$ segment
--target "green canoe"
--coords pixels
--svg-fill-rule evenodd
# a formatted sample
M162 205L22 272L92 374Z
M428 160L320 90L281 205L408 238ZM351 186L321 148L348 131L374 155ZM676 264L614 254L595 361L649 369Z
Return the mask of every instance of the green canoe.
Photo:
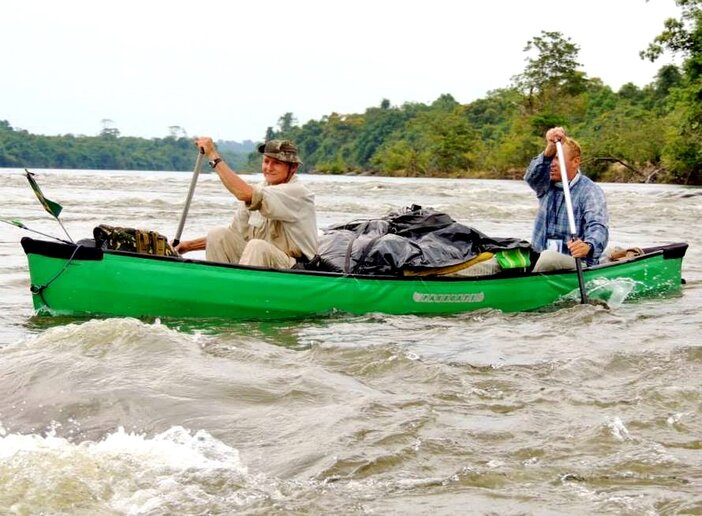
M113 251L25 237L20 241L28 259L34 308L41 314L192 318L271 319L342 313L359 314L374 312L393 314L448 314L484 309L495 309L510 312L534 310L554 303L578 291L578 280L575 271L560 271L535 274L522 272L478 277L411 277L363 276L300 270L274 270L186 259ZM628 298L654 295L678 291L681 286L681 267L687 244L679 243L644 249L644 254L627 260L584 269L584 279L589 290L607 281L622 280L632 286Z

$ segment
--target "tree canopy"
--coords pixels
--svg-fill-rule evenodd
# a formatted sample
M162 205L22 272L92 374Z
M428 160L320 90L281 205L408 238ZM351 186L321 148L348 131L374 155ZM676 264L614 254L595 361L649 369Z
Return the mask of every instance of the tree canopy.
M663 65L651 83L641 88L629 82L615 92L598 77L588 77L579 64L579 46L561 33L543 31L525 44L525 69L513 76L510 84L464 105L446 92L430 104L414 103L394 105L386 98L361 113L335 113L300 124L292 112L283 113L261 138L289 138L297 144L305 164L302 171L328 174L359 173L404 176L441 176L499 178L520 178L528 162L543 149L543 137L548 128L561 124L584 148L584 169L591 178L609 181L651 181L702 185L702 57L702 0L675 0L681 10L680 19L665 20L662 33L641 53L641 58L656 61L667 51L682 57L682 65ZM0 121L0 167L23 167L170 170L190 170L194 161L193 146L179 126L172 126L168 138L146 139L122 137L107 119L101 134L94 137L34 135L13 129L7 121ZM259 160L252 143L217 142L224 156L238 171L257 171Z
M99 136L94 137L69 135L55 136L34 135L22 130L15 130L8 121L0 120L0 167L117 170L192 170L197 156L193 141L182 134L182 129L173 126L170 136L158 139L149 139L119 136L118 128L105 125ZM253 141L240 144L233 142L218 142L219 148L230 163L240 166L244 166L248 154L254 147Z
M641 52L641 57L654 61L660 58L666 50L683 58L681 73L669 67L661 70L658 75L659 87L666 91L666 103L669 107L669 113L664 119L666 123L665 145L662 151L661 161L672 177L671 181L688 184L702 184L702 135L699 130L702 125L702 0L676 0L676 4L682 9L680 19L669 18L664 23L664 29L645 50Z

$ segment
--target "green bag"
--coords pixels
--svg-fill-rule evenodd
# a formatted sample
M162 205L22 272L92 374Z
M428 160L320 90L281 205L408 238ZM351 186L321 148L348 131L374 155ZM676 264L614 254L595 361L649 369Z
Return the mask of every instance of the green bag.
M530 256L529 249L515 248L513 249L509 249L496 252L495 255L498 265L503 269L527 268L531 265Z
M142 254L149 254L161 256L178 256L178 254L168 241L166 237L157 232L132 228L118 227L102 224L95 227L93 231L96 247L104 249L134 252Z

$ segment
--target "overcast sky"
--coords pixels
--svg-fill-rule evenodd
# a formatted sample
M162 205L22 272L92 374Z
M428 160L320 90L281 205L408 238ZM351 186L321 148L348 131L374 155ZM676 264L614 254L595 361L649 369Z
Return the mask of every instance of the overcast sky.
M587 77L598 77L615 90L628 81L644 87L670 58L651 64L637 55L662 31L664 19L681 15L673 0L576 0L561 2L538 0L357 0L344 2L332 0L192 0L4 0L0 17L0 46L2 53L0 88L0 120L7 120L13 127L39 134L97 135L108 118L123 136L162 137L169 135L169 126L181 126L190 136L205 135L227 140L260 140L281 115L291 111L300 123L332 113L360 113L386 99L398 106L406 102L430 103L445 92L464 104L483 97L491 90L505 87L525 67L524 45L543 30L560 32L580 47L579 60Z

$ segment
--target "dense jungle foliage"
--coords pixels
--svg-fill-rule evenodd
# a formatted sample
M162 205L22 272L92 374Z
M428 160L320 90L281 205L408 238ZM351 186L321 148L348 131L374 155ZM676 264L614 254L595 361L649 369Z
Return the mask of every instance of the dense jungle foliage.
M172 170L179 171L192 170L195 162L193 141L189 138L172 136L152 139L119 136L118 130L111 128L104 129L99 136L76 136L72 135L52 136L35 135L22 130L14 130L8 122L0 120L0 167L17 168L46 168L112 170ZM246 166L248 155L254 148L254 142L217 142L223 156L232 166L241 168Z
M528 162L542 150L545 130L560 124L584 146L583 168L591 178L606 181L655 182L702 185L702 0L675 0L681 11L680 19L666 19L663 32L639 56L654 61L666 50L681 58L681 65L661 66L654 80L642 89L630 82L615 92L600 79L587 77L578 61L579 47L561 33L543 31L525 45L526 67L506 86L468 104L459 104L451 94L443 94L430 104L412 103L395 106L387 99L359 114L333 114L299 125L292 112L284 114L261 138L288 138L298 143L306 172L338 174L359 173L405 176L442 176L484 178L520 178ZM192 170L192 140L174 135L160 139L121 137L116 129L106 129L98 136L42 136L14 130L7 121L0 121L0 167L27 167L163 170ZM233 142L217 142L226 160L236 169L250 172L258 170L258 156L252 152L253 141L243 147Z

